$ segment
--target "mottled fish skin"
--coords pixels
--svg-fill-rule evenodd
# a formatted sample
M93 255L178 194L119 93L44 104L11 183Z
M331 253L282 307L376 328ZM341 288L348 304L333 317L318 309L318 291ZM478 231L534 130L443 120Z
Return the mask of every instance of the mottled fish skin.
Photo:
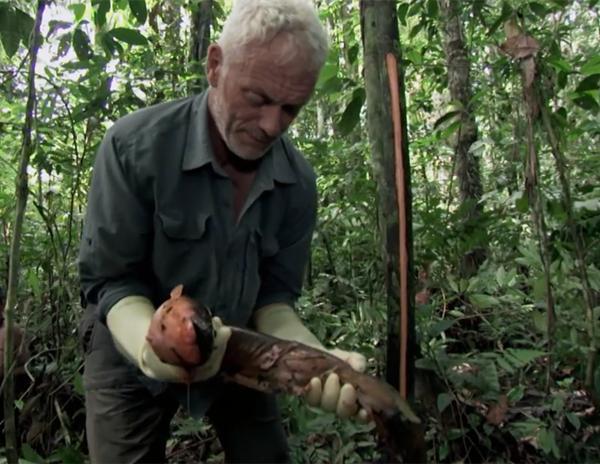
M349 383L355 387L359 405L371 415L379 435L389 448L392 456L400 455L404 462L426 462L424 434L420 421L407 402L401 398L398 392L388 384L374 377L356 371L347 363L328 353L297 342L286 341L264 334L232 326L232 332L222 364L221 372L227 379L251 388L266 392L281 392L300 396L304 395L312 378L319 377L323 383L330 373L337 373L342 384Z
M347 363L328 353L297 342L283 340L247 329L231 327L232 331L221 366L220 375L226 380L257 390L274 393L284 393L300 396L305 394L312 378L317 377L324 381L330 373L337 373L342 384L349 383L356 387L358 404L369 413L375 424L377 432L389 449L390 454L389 459L402 459L402 462L426 462L424 433L419 419L408 404L392 386L376 378L356 371ZM171 294L170 305L191 305L196 315L193 319L197 340L203 353L208 353L212 349L213 335L210 311L206 307L183 295L179 291Z

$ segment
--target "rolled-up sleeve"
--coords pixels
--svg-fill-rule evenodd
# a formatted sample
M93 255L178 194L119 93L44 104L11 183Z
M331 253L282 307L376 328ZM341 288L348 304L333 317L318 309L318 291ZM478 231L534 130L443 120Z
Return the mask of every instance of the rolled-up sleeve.
M279 249L275 255L263 260L260 269L261 284L255 307L257 309L273 303L285 303L293 307L301 293L306 269L310 254L312 238L316 222L317 204L316 181L312 178L291 195L292 200L278 235Z
M98 305L100 319L104 321L110 308L121 299L130 295L142 295L152 299L152 291L147 274L151 268L150 263L152 232L152 207L144 202L140 187L143 183L132 153L131 145L120 139L113 130L109 130L100 147L96 158L80 248L79 261L79 269L82 289L88 302Z

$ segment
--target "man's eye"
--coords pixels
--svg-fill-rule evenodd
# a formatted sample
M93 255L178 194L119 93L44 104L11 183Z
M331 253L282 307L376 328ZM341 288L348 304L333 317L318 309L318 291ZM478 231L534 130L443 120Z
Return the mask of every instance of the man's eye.
M292 116L294 117L299 113L300 107L295 105L284 105L282 108L282 110L290 116Z
M251 104L257 105L261 105L264 103L264 99L259 95L252 92L248 92L246 95L248 100Z

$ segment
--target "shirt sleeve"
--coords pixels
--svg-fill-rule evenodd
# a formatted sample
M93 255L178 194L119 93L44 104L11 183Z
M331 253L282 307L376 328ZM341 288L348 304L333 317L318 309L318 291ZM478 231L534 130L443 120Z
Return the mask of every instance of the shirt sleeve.
M306 269L310 254L312 237L315 228L317 212L317 193L315 180L313 176L306 184L302 185L301 192L291 190L289 197L291 203L278 235L279 249L275 255L264 260L260 267L261 285L255 307L257 309L273 303L284 303L294 307L296 301L301 293Z
M80 248L79 261L79 270L82 289L88 303L97 304L100 318L104 323L109 309L122 298L132 295L141 295L153 300L152 289L149 278L152 234L152 206L147 204L140 193L142 184L130 146L120 140L114 130L109 130L101 144L96 158Z

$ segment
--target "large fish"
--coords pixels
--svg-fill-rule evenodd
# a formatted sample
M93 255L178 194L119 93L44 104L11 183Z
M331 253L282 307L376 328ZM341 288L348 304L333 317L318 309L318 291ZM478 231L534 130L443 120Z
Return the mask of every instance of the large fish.
M366 410L375 423L377 431L387 446L390 456L397 460L399 454L404 462L426 462L424 434L419 419L406 401L401 398L396 390L386 383L374 377L356 371L347 363L328 353L297 342L282 340L259 332L233 326L219 373L224 379L264 392L285 393L300 396L304 395L312 378L319 377L323 383L330 373L337 373L341 384L350 383L355 387L359 406ZM171 293L171 298L161 305L161 320L150 333L149 340L153 347L158 345L157 354L163 361L189 368L199 365L209 357L212 348L213 336L210 311L200 303L182 294L183 288L180 284Z

